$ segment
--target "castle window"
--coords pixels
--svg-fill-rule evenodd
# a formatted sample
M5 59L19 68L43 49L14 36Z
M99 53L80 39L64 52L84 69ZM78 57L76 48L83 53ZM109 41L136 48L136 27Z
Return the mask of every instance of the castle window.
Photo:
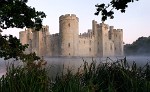
M70 53L69 54L70 56Z
M84 43L85 45L85 40Z
M91 52L91 48L89 48L90 53Z
M42 28L42 31L45 31L45 28Z
M70 28L70 23L68 25Z
M70 47L70 43L68 43L68 47Z

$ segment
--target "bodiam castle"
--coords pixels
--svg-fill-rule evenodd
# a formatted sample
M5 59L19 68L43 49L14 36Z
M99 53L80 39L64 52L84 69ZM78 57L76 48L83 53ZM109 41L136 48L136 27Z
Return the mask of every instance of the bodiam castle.
M92 22L92 29L90 29L86 32L82 34L79 34L79 19L76 15L72 14L67 14L59 17L59 33L54 34L50 34L49 31L49 27L47 26L43 26L41 30L42 31L36 31L32 29L25 29L25 31L21 31L19 34L19 37L22 44L29 44L29 46L26 50L25 52L27 53L34 52L39 56L49 56L47 57L54 56L71 56L90 57L97 57L116 56L122 56L123 54L123 30L121 29L114 29L114 27L103 23L97 23L94 19Z

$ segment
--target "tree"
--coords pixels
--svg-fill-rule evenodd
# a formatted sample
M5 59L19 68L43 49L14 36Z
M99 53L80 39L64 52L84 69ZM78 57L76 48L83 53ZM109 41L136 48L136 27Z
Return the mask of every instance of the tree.
M111 0L109 4L103 4L105 3L95 5L96 9L97 7L95 14L95 15L99 15L100 12L102 16L101 20L103 21L107 20L107 16L108 17L111 19L115 18L114 17L114 10L113 12L114 9L119 10L122 12L120 13L125 13L125 9L129 6L126 4L137 1L139 0Z
M9 58L14 58L18 60L19 59L25 62L25 61L29 61L29 59L32 61L40 59L35 53L25 54L24 53L25 50L28 46L28 44L23 45L19 42L21 41L15 37L11 36L13 35L6 36L6 35L4 36L0 36L0 58L4 57L4 60L11 59Z
M45 13L40 11L36 11L35 8L28 6L27 5L28 0L0 0L0 32L2 32L2 29L12 28L16 27L17 28L25 28L23 27L30 28L34 28L36 30L40 30L42 27L42 19L46 17ZM9 59L11 58L20 59L24 61L25 61L30 58L30 59L35 60L39 59L39 57L37 57L35 53L25 54L24 53L25 49L29 46L26 44L27 45L23 45L19 42L21 41L15 37L11 36L13 35L5 36L0 35L0 57L4 57L4 59Z
M131 44L126 44L124 47L125 56L126 55L150 55L150 36L148 37L140 37L135 41Z
M35 8L33 8L29 6L26 5L28 4L25 4L29 1L27 0L0 0L0 28L1 30L4 29L17 27L18 28L25 28L23 27L32 28L36 28L34 29L39 30L42 26L42 19L46 17L45 13L40 11L36 11Z

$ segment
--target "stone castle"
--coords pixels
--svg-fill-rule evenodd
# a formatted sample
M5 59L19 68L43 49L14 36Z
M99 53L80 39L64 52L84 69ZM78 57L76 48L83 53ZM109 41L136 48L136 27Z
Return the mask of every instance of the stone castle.
M123 30L121 29L114 29L114 27L113 26L109 26L106 24L102 23L98 24L94 19L92 22L92 29L90 29L86 32L82 34L79 34L79 19L76 15L72 14L67 14L59 17L59 33L54 34L50 35L48 26L43 26L41 30L42 31L36 31L32 29L25 29L25 31L21 31L19 34L19 37L22 44L29 44L29 46L27 50L26 48L26 53L34 52L39 56L70 56L97 57L116 56L122 56L123 54Z

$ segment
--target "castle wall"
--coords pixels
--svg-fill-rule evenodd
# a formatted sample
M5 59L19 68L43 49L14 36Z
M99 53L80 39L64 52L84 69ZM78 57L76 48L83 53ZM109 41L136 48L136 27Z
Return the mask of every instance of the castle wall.
M38 31L38 39L39 45L38 43L39 48L38 46L39 54L39 56L49 56L47 55L51 53L47 52L51 50L49 48L50 42L49 43L50 40L46 38L50 35L49 32L49 27L47 26L43 26L41 30L42 31ZM34 38L34 40L35 40L35 39Z
M101 26L102 30L101 28L102 33L102 37L100 38L102 38L102 42L103 48L102 47L103 51L103 55L104 57L107 56L113 56L114 55L113 51L114 53L113 48L114 48L113 43L109 38L109 28L108 30L109 26L103 23L101 23Z
M50 36L51 42L51 46L50 44L51 50L51 56L60 56L61 55L60 52L60 43L59 34L54 34Z
M43 26L43 27L40 31L36 31L32 29L28 29L24 31L19 33L19 35L21 43L25 44L29 44L29 46L26 50L25 52L28 53L34 52L39 56L49 56L51 52L50 49L49 45L50 47L49 31L48 33L49 29L48 26Z
M102 29L103 31L102 26L101 24L96 24L97 30L96 29L97 33L96 31L97 34L95 34L95 40L96 38L95 43L95 44L97 48L95 48L97 52L96 51L96 56L103 57L104 53L104 51L103 47L104 49L103 42L104 44L103 39L103 33Z
M45 51L44 50L45 44L44 43L43 34L42 33L44 32L40 31L38 33L38 49L39 53L38 51L39 56L43 56L43 55Z
M77 56L78 54L78 32L79 34L78 29L79 31L78 25L78 21L79 21L77 17L74 15L67 14L65 15L60 16L59 20L60 36L61 40L60 38L60 42L61 48L60 46L61 52L61 56Z
M114 56L114 44L112 40L108 38L110 38L109 26L108 25L103 23L97 24L97 23L95 20L93 23L93 26L95 26L96 28L93 27L94 35L94 42L95 46L94 44L96 56L104 57L109 56Z
M98 50L101 50L97 47L99 47L97 43L98 43L98 39L97 36L98 38L98 33L97 33L99 29L98 26L97 22L94 20L92 20L92 30L94 38L94 49L93 47L94 51L94 55L96 56L100 55L100 51Z
M114 56L115 52L114 51L114 44L111 40L107 40L109 41L106 41L104 46L105 46L104 50L105 48L105 54L102 56L106 56L104 57L109 56Z
M19 37L20 41L23 45L26 44L27 44L27 36L26 31L22 31L20 32L19 33Z
M92 29L90 29L86 32L82 34L79 35L79 28L78 24L79 20L75 15L66 14L59 17L59 29L60 27L59 33L51 35L50 35L48 26L43 26L41 30L39 31L35 31L31 29L28 29L19 33L20 40L22 44L29 44L29 48L25 51L29 53L31 52L35 52L38 56L74 56L97 57L116 56L122 56L123 54L123 33L122 29L114 29L113 25L109 27L107 24L102 23L98 24L97 22L93 20L92 23Z
M44 56L52 56L51 45L52 41L51 40L50 35L46 35L46 55Z
M37 31L32 30L33 35L32 44L29 45L32 45L32 51L30 52L34 52L39 56L40 56L39 52L40 54L39 49L39 32Z
M25 44L29 44L28 48L26 48L25 53L30 53L31 50L32 52L32 45L30 45L32 42L32 40L31 40L33 36L32 35L31 29L25 29L25 31L23 31L19 32L19 34L20 42L24 45Z
M112 39L114 43L114 48L115 56L122 56L123 54L123 33L122 29L114 29L113 32L114 39Z
M80 37L79 40L79 48L80 54L79 52L78 56L88 56L93 57L94 55L94 38L92 37L93 38L85 37Z

